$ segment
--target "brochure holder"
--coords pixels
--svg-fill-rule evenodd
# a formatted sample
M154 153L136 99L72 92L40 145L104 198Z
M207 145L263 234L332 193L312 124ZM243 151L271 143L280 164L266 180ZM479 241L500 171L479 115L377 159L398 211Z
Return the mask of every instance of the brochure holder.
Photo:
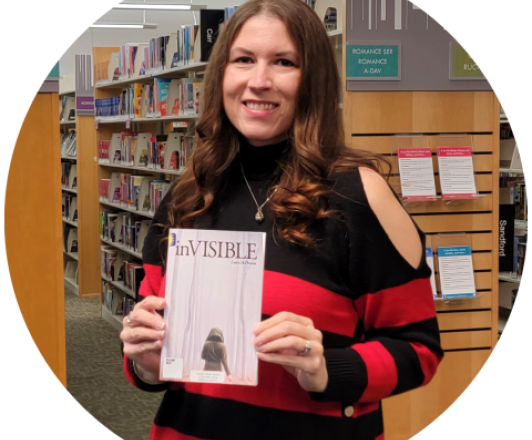
M401 188L401 196L403 203L427 202L436 201L442 197L437 195L434 179L434 173L432 153L427 136L407 136L398 135L390 137L390 152L391 156L397 156Z
M455 203L465 200L476 200L484 197L484 195L478 193L472 153L473 149L473 138L469 135L442 135L434 137L434 145L438 158L439 169L438 174L440 181L442 197L448 204Z
M148 153L150 146L150 140L153 134L150 133L145 132L137 134L137 140L134 155L133 162L133 166L138 168L143 167L147 167L148 163Z
M440 248L456 247L457 248L464 247L472 249L472 245L471 236L465 233L456 233L448 234L445 233L428 236L426 246L432 248L434 256L434 272L439 276L436 276L436 284L438 295L434 300L446 303L452 302L469 300L482 297L485 294L477 292L475 287L474 292L467 292L467 294L444 295L442 292L442 284L440 276Z

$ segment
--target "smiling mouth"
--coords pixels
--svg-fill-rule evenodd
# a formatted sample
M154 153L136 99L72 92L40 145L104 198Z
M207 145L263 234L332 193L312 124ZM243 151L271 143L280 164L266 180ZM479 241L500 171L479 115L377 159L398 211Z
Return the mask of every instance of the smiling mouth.
M252 110L271 110L279 106L278 104L270 103L264 103L250 102L244 101L243 103L244 105Z

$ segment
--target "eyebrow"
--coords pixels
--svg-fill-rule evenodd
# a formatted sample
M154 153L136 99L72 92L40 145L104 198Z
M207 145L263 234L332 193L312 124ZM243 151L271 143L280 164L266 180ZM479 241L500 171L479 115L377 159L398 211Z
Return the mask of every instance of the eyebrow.
M297 52L291 51L281 51L283 52L278 52L274 55L277 57L288 56L292 56L296 58L299 58ZM255 54L251 51L247 49L240 47L238 47L233 49L232 48L231 52L238 51L243 53L247 55L251 55Z

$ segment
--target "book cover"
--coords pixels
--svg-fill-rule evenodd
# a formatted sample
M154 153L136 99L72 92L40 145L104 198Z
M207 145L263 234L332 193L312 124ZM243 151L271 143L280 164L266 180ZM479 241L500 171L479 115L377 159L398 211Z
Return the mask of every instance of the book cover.
M159 379L184 382L196 382L256 386L258 381L258 363L253 342L253 327L261 321L261 314L265 245L265 234L254 232L220 231L184 229L170 229L169 234L166 280L166 306L164 313L167 329L167 336L163 342Z
M200 29L201 49L200 61L207 62L215 42L216 42L220 25L224 20L224 10L220 9L202 9L200 12Z

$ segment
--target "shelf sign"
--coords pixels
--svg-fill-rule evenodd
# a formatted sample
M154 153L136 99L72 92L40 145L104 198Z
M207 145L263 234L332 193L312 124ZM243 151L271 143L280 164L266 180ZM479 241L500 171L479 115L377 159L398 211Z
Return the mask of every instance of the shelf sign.
M362 44L348 44L346 54L346 74L347 80L356 80L371 81L380 80L386 81L401 80L401 47L400 43L392 43L388 44L380 43L366 43Z
M450 80L485 80L484 74L481 71L477 64L461 46L455 43L451 43L450 54Z
M92 97L83 97L77 96L76 99L76 110L94 110L94 98Z

